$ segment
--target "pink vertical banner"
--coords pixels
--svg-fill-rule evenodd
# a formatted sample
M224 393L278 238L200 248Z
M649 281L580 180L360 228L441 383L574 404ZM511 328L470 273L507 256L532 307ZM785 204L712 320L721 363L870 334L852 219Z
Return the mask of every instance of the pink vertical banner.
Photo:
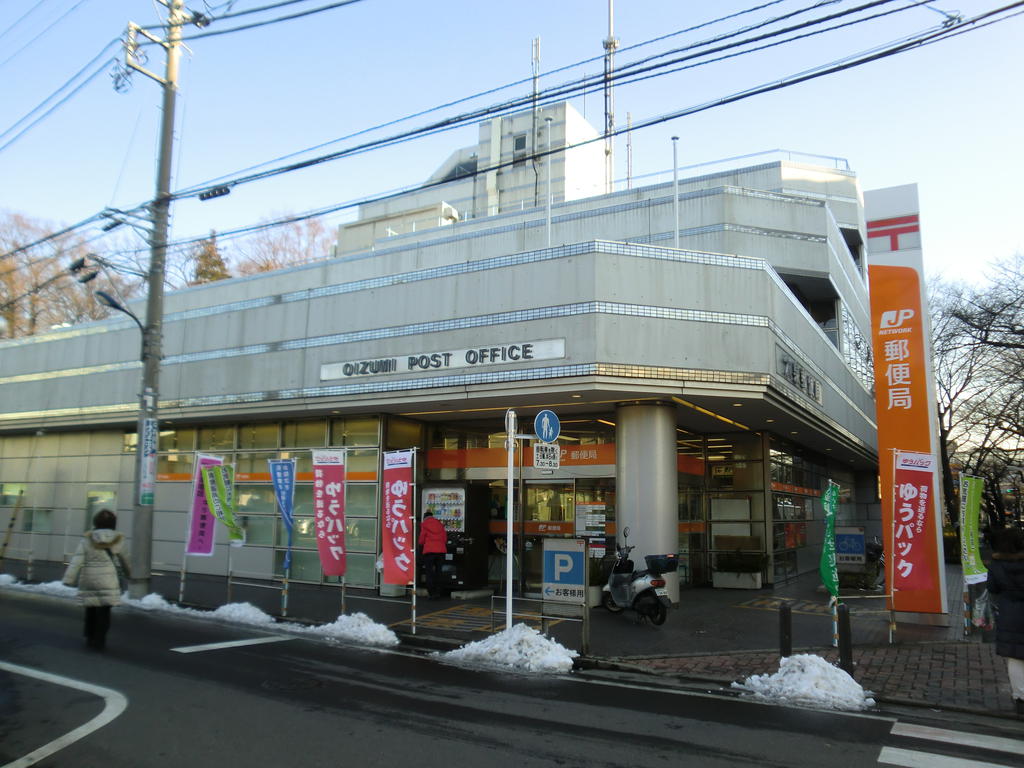
M383 583L394 585L406 585L413 582L413 563L415 540L411 506L412 502L413 460L414 452L410 451L384 452L382 514L382 539Z
M313 492L316 532L320 562L325 576L344 576L346 568L344 501L345 497L345 452L333 450L312 450L313 470Z
M221 457L199 454L197 458L193 480L191 510L188 518L189 522L185 554L196 556L212 556L215 542L215 519L209 509L202 474L202 469L207 467L221 465L224 461Z
M911 590L932 590L939 581L940 563L936 562L934 518L932 490L935 486L934 476L936 465L933 455L906 451L895 451L893 499L893 586L895 592Z

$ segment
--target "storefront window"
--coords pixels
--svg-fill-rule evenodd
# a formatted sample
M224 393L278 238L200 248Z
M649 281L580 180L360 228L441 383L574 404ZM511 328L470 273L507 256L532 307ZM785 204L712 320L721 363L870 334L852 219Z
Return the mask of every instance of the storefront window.
M212 450L229 450L235 447L235 426L216 426L214 427L204 427L199 430L198 437L198 449L207 451Z
M380 442L379 434L380 428L380 418L375 417L349 417L332 419L330 426L330 446L378 446Z
M276 502L272 486L268 484L256 484L241 483L236 485L237 509L238 514L261 514L274 515L276 511Z
M347 451L346 460L346 475L354 480L365 481L372 481L377 479L379 458L377 449L357 449Z
M276 449L279 444L279 426L276 422L263 424L246 424L239 427L238 434L238 448L243 449Z
M48 509L29 508L23 511L24 516L22 526L22 532L39 533L52 533L52 524L51 519L52 511Z
M255 515L245 515L239 514L237 520L246 533L246 545L261 546L272 546L274 542L274 534L275 518L271 516Z
M376 555L349 553L346 558L346 574L344 578L346 583L351 586L373 587L375 585L376 571L375 567ZM324 577L324 583L341 583L343 577Z
M322 420L314 421L286 422L282 428L282 447L289 448L297 448L301 447L320 448L326 445L326 421Z
M398 450L418 447L422 445L424 428L422 424L408 420L395 417L391 417L388 421L386 446L388 450Z
M296 474L312 473L312 454L310 450L293 450L291 451L282 451L278 453L277 457L283 459L296 459Z
M321 579L321 570L319 556L316 551L293 551L290 566L290 571L289 575L291 580L319 583ZM274 568L275 574L279 578L284 576L284 564L285 550L276 550L275 555L275 564Z
M236 472L240 475L255 475L253 474L265 475L269 473L269 468L268 459L273 459L277 457L275 452L259 452L257 453L239 453L235 456L234 461Z
M168 479L185 479L186 475L191 480L194 464L194 454L190 453L170 453L158 455L157 466L157 471L158 475L169 476Z
M195 428L175 428L173 429L161 429L159 436L159 451L191 451L195 450L196 434Z
M346 516L363 516L376 518L378 514L377 497L377 486L373 484L346 484L346 501L345 512Z

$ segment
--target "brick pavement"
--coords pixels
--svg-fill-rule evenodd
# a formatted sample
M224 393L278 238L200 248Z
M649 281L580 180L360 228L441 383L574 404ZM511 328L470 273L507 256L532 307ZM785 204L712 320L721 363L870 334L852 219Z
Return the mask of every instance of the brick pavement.
M880 702L922 705L943 709L969 711L992 715L1015 716L1004 659L996 655L993 644L973 641L913 643L853 648L854 678ZM621 664L651 672L682 678L727 684L757 674L771 674L778 671L778 652L754 651L707 655L632 657L617 659ZM793 651L815 653L834 663L838 663L838 651L830 650Z

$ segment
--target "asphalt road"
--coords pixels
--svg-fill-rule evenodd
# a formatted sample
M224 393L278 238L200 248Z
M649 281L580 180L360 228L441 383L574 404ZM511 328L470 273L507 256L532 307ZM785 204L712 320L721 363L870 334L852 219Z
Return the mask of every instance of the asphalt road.
M87 650L81 638L81 608L69 600L0 590L0 768L28 766L90 768L318 766L516 767L547 766L779 766L784 768L862 766L881 764L947 766L1022 765L1019 744L988 741L982 746L944 743L893 718L792 709L662 684L655 680L592 672L540 677L462 669L415 652L371 650L286 636L284 640L182 652L205 644L273 638L273 632L128 609L116 609L106 653ZM934 753L965 762L937 763ZM36 763L23 759L33 753L45 755Z

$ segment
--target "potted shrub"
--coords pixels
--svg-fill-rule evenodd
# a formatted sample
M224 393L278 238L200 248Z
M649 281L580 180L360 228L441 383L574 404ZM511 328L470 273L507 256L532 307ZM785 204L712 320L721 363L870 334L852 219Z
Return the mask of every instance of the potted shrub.
M590 557L588 564L588 604L592 607L596 607L601 605L601 594L604 586L607 581L607 570L604 565L605 558L598 558Z
M763 572L767 564L767 556L761 553L744 552L737 551L717 554L715 560L713 575L713 587L752 589L761 589Z

